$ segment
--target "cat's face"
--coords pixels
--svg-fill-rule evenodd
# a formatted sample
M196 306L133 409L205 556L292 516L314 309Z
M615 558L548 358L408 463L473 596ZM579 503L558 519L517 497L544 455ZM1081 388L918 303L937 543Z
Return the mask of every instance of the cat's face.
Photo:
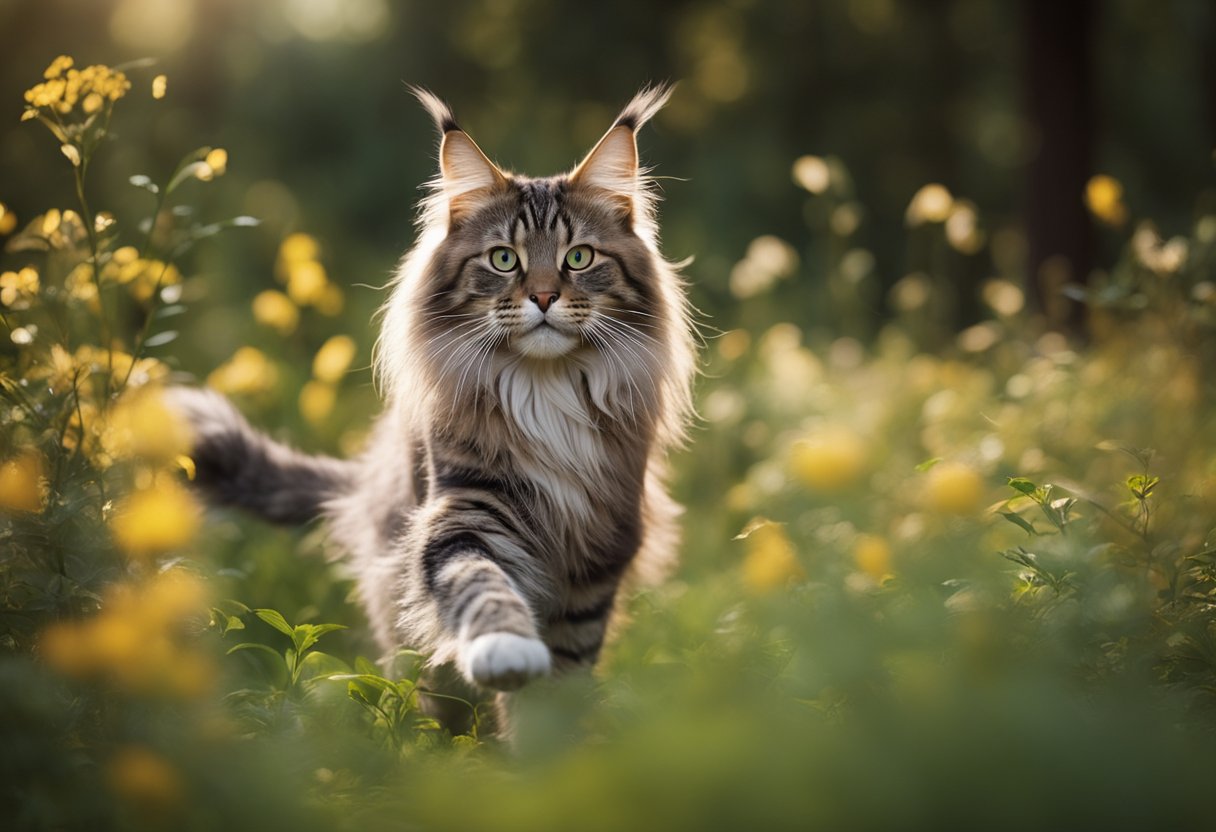
M610 352L623 361L645 344L656 301L650 254L620 204L575 178L563 176L544 179L505 177L504 185L454 222L435 257L435 295L429 305L436 327L460 335L453 347L480 342L483 352L493 349L539 359L556 359L581 349Z
M651 220L651 195L638 164L635 130L666 101L666 89L639 94L585 159L569 174L540 179L508 174L493 164L467 134L458 128L446 107L427 93L418 94L441 128L440 168L428 222L445 232L430 261L417 323L425 330L431 360L439 360L447 373L480 366L503 353L538 360L561 360L572 355L600 354L623 369L641 371L652 361L663 301Z

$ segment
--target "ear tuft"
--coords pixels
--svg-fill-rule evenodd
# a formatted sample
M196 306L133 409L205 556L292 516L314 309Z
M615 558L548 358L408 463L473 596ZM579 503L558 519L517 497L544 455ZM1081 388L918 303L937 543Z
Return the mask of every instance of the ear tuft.
M444 101L426 89L418 86L407 85L407 89L413 94L431 117L441 135L460 129L451 109Z
M609 130L570 175L572 183L598 190L625 216L636 218L639 212L644 216L652 209L653 199L649 193L644 171L640 170L635 133L663 107L674 89L672 85L664 84L645 88L636 95L622 111Z
M440 174L433 184L437 206L446 202L448 222L454 223L484 204L486 199L507 185L506 175L484 154L471 137L461 130L449 106L431 92L419 87L409 86L410 91L431 116L441 136L439 157Z
M659 111L664 107L674 90L676 85L669 83L663 83L648 86L639 91L617 117L614 126L625 126L635 133Z

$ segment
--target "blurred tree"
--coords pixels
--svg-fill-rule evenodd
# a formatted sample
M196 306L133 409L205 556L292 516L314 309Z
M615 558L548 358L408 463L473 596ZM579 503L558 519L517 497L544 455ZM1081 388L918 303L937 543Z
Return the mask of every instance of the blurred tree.
M1093 126L1091 50L1095 5L1089 0L1062 2L1055 0L1029 0L1024 4L1023 57L1026 114L1032 134L1032 149L1026 172L1025 224L1029 249L1028 290L1037 309L1046 315L1050 327L1077 329L1082 321L1082 306L1060 294L1066 282L1086 283L1092 262L1090 220L1082 200L1086 183L1092 171Z

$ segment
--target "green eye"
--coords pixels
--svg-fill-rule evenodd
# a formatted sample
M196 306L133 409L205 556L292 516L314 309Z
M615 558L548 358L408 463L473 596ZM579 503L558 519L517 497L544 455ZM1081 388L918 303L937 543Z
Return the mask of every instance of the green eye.
M502 272L509 272L514 270L518 264L518 256L513 249L506 247L496 247L490 253L490 262L495 269Z
M580 270L589 266L593 259L593 250L590 246L584 245L580 245L572 248L568 251L565 257L565 262L568 268L572 270Z

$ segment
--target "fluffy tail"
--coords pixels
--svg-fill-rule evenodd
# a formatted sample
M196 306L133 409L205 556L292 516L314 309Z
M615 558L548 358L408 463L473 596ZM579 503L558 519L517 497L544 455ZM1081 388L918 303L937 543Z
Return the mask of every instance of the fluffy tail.
M195 483L215 504L236 506L252 512L271 522L289 525L304 524L320 516L325 502L347 491L353 478L352 464L332 457L306 455L274 440L253 428L227 399L215 392L201 389L175 388L167 392L167 404L187 419L193 430L194 440L192 456L195 466Z

